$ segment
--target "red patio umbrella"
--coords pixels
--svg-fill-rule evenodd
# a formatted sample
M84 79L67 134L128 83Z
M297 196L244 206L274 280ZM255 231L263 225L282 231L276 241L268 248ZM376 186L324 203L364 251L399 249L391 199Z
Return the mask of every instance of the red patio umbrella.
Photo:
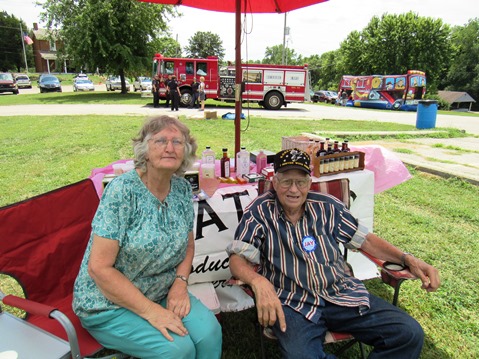
M235 90L236 95L235 102L235 155L240 149L241 113L242 111L240 95L242 77L241 76L241 13L282 13L309 6L315 4L323 2L328 0L139 0L139 1L163 4L178 5L182 5L206 10L235 13L235 69L236 67Z

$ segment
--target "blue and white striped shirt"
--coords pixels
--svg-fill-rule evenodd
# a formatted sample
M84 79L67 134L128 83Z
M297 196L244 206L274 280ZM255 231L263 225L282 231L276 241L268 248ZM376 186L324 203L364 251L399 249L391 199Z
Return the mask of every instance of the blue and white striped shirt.
M320 319L320 309L324 304L324 300L338 305L352 307L364 305L369 306L368 292L361 281L345 273L343 257L338 242L342 243L348 248L360 248L368 232L366 227L360 225L350 212L339 200L332 196L315 192L309 192L305 206L305 212L296 225L287 220L280 204L274 192L267 192L257 198L247 207L236 231L234 240L227 248L228 254L238 254L254 264L260 264L259 273L266 277L275 287L278 296L282 303L301 313L311 321L316 322Z

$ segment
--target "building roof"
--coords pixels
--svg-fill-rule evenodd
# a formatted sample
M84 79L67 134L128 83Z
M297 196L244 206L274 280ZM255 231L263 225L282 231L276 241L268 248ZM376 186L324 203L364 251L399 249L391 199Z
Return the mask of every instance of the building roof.
M453 91L438 91L438 96L442 99L451 104L454 103L467 103L476 102L467 92Z
M55 39L57 38L57 31L55 30L42 29L44 28L41 29L33 30L34 37L38 40L43 40L50 41L50 39L52 36L54 40Z

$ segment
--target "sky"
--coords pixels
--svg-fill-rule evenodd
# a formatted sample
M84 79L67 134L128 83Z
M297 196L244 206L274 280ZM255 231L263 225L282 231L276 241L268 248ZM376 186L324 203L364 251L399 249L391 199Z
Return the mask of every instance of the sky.
M478 16L476 0L329 0L329 1L286 13L286 25L289 29L289 35L284 36L285 14L248 14L242 17L243 26L242 41L242 60L257 60L263 58L267 47L282 45L284 40L287 47L293 49L295 53L305 57L338 49L349 33L355 30L360 31L365 28L373 16L380 16L384 14L400 14L412 11L421 16L442 19L444 23L451 25L464 25L471 19ZM197 31L211 32L220 36L225 50L225 60L235 61L235 14L201 10L180 5L179 9L183 16L169 21L172 36L180 42L182 48L188 45L188 41ZM21 19L32 29L34 21L42 27L39 17L42 8L34 4L39 0L0 0L0 9Z

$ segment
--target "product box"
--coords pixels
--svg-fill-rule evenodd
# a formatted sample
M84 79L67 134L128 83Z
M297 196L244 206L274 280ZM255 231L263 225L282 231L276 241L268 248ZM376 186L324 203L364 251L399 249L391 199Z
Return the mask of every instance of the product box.
M204 118L207 119L217 119L217 111L204 111Z
M190 183L192 190L193 194L198 194L200 190L199 183L199 172L197 171L187 171L186 173L185 171L184 178Z
M265 179L265 176L261 174L252 173L242 176L250 183L252 183L260 181L261 179Z
M267 167L262 170L262 175L264 175L267 180L271 180L274 175L274 171L273 167Z
M274 162L274 157L276 153L267 150L263 150L263 151L267 156L267 163L269 164ZM250 160L255 163L256 163L256 158L260 151L256 150L258 151L254 151L250 152Z

